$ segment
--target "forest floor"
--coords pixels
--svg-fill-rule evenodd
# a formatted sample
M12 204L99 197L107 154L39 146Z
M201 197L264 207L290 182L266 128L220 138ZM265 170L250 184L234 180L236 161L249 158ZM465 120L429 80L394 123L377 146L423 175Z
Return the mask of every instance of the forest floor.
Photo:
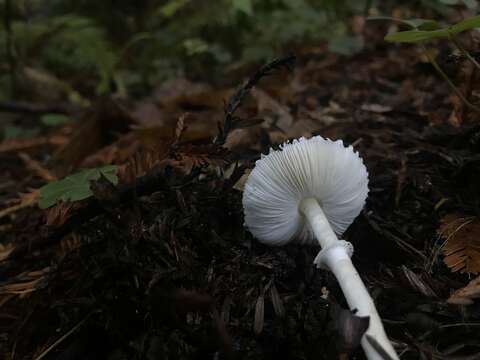
M257 242L243 227L242 183L261 153L289 139L319 135L354 145L369 170L370 192L365 209L343 237L355 246L353 260L373 296L390 338L403 359L480 359L480 305L473 300L480 292L478 282L460 292L480 269L478 212L480 197L480 127L474 113L460 103L415 46L394 46L373 41L362 53L348 58L328 53L323 45L298 51L295 67L275 66L268 77L252 77L258 84L250 91L234 92L246 77L209 84L180 79L166 82L142 102L103 97L86 109L69 113L77 120L42 132L33 138L4 140L0 145L0 311L0 352L7 359L342 359L349 353L360 360L364 356L358 342L358 319L348 311L340 289L332 274L312 267L318 248L293 245L273 249ZM78 202L61 203L46 210L37 207L40 186L81 169L117 164L118 187L102 178L92 184L94 196ZM451 77L461 81L463 91L472 92L475 76L461 60L444 59ZM9 115L26 125L37 122L39 113L26 110Z

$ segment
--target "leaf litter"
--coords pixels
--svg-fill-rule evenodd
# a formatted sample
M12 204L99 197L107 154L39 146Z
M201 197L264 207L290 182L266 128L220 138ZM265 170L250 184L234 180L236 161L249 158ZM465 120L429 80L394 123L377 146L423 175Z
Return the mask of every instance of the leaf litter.
M44 186L49 176L61 178L80 169L116 165L119 184L105 183L98 172L81 185L83 196L70 197L65 191L48 197L50 206L61 196L65 201L43 212L32 201L21 200L0 219L0 317L0 350L9 358L90 358L92 349L102 358L241 359L326 359L364 356L357 346L366 322L345 309L346 304L333 277L310 266L318 249L294 245L272 249L259 244L243 228L240 185L260 154L292 137L317 135L344 139L361 153L369 170L371 191L366 208L344 236L355 245L354 259L374 297L393 343L404 359L461 357L478 355L479 334L471 324L479 324L478 279L470 280L468 274L478 271L475 219L478 203L480 127L460 112L454 123L450 120L451 109L441 80L419 67L406 68L402 59L411 56L408 49L388 48L346 59L320 51L302 52L293 73L279 69L293 61L288 57L264 66L239 88L215 89L208 85L183 82L162 89L134 109L112 100L106 105L93 104L89 124L69 122L52 129L47 137L28 142L10 141L0 144L0 157L9 165L18 151L30 168L9 167L2 177L1 200L18 199L18 193ZM29 160L46 158L38 155L56 154L50 161ZM89 141L81 142L90 130L94 133ZM464 227L447 228L453 222ZM70 128L70 135L60 132Z

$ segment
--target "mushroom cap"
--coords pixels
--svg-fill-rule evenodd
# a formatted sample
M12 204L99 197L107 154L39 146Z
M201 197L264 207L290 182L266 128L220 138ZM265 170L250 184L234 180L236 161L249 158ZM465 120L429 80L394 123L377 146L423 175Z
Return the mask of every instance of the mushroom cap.
M301 138L290 143L284 143L277 151L270 149L269 155L263 155L250 174L246 182L243 195L243 203L246 227L259 241L271 245L283 245L293 240L297 240L304 243L317 243L309 224L299 210L299 203L306 198L316 198L335 233L340 236L361 212L368 194L368 173L363 161L351 146L345 147L341 140L334 141L318 136L309 139Z

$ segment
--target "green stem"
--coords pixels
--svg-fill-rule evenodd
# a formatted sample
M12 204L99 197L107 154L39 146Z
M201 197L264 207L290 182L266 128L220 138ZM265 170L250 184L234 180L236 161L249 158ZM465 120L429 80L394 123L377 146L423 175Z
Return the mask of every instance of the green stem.
M466 106L473 110L477 112L480 112L480 108L476 106L467 100L460 90L456 87L450 79L440 67L438 63L436 61L429 53L426 48L422 43L421 45L422 49L427 57L429 61L440 75L447 83L456 94L464 103Z
M471 61L478 70L480 70L480 65L475 58L471 56L471 55L459 42L455 37L456 36L452 35L451 34L450 39L452 42L467 59Z

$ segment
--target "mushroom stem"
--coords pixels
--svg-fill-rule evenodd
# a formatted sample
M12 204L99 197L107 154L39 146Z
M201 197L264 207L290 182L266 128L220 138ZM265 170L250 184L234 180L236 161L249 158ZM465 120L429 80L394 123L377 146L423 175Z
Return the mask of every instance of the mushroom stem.
M299 210L304 214L310 225L322 249L319 255L315 261L316 265L321 265L328 268L335 276L338 281L351 310L357 310L356 315L361 316L368 316L370 320L368 329L362 338L361 343L366 355L369 360L382 360L386 359L385 355L378 352L367 339L367 334L373 337L391 359L399 359L385 332L379 315L377 311L374 303L358 273L352 263L347 249L337 237L333 231L324 213L317 200L313 198L306 198L299 205Z

